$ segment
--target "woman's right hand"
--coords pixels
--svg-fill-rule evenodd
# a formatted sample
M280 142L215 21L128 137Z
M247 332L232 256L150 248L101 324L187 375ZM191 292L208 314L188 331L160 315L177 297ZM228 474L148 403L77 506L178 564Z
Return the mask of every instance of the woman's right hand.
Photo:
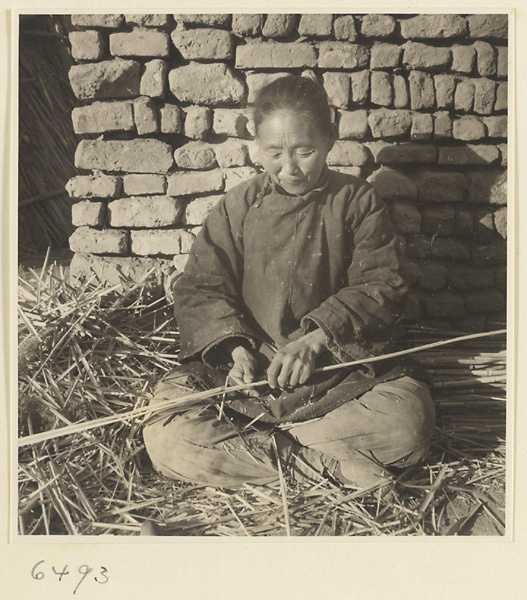
M229 372L228 376L230 381L238 385L241 385L245 383L252 383L254 380L258 370L258 361L255 355L245 347L241 345L234 348L231 353L232 358L234 362L233 366ZM256 397L260 395L255 389L245 391L248 395Z

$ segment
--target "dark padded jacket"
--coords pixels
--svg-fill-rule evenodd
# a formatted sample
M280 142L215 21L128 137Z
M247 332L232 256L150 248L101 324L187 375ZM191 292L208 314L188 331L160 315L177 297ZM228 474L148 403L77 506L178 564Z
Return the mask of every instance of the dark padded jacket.
M222 361L219 349L222 341L236 336L255 349L277 349L318 326L325 332L329 353L321 359L321 364L351 361L386 353L397 331L397 322L407 291L403 277L396 236L386 208L369 184L358 178L326 169L318 187L303 196L292 196L273 184L267 174L261 174L235 187L214 207L194 242L185 272L174 284L174 308L181 335L180 361L201 360L209 367L218 367ZM415 363L382 361L373 366L342 370L314 377L305 385L292 392L283 392L278 399L269 395L255 407L252 400L237 402L237 409L250 416L264 408L268 420L302 420L319 416L360 395L378 383L408 374L422 378L423 374Z

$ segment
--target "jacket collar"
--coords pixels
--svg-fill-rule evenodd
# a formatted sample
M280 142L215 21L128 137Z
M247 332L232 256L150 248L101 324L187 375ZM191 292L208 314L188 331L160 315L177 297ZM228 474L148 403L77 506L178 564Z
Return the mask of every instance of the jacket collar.
M266 178L262 195L273 193L289 197L300 198L307 200L310 200L315 197L328 188L329 184L329 169L326 164L322 172L316 187L304 194L300 195L290 194L284 190L281 186L272 181L270 175L266 173Z

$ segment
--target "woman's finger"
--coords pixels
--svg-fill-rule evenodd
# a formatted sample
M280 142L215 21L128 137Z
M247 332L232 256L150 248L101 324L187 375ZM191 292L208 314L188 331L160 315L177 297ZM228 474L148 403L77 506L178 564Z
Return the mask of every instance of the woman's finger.
M314 364L304 364L302 369L301 372L299 380L299 385L304 385L309 379L313 373L314 369Z
M271 388L276 389L278 386L277 378L280 373L282 366L281 355L277 353L273 358L269 367L267 371L267 376L268 382Z
M285 355L281 363L281 369L279 374L277 377L277 381L280 388L284 389L290 386L290 377L292 369L294 363L294 359L289 355Z
M298 386L305 367L303 363L299 361L295 361L292 366L289 377L289 386L293 388Z

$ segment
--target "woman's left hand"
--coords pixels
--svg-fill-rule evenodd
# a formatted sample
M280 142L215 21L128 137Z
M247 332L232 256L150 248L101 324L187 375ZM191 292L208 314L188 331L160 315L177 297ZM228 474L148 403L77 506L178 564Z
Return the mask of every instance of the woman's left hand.
M326 348L326 340L324 332L319 328L290 343L279 350L275 355L267 371L268 380L270 387L274 389L279 388L283 389L296 387L307 382L315 370L315 360Z

